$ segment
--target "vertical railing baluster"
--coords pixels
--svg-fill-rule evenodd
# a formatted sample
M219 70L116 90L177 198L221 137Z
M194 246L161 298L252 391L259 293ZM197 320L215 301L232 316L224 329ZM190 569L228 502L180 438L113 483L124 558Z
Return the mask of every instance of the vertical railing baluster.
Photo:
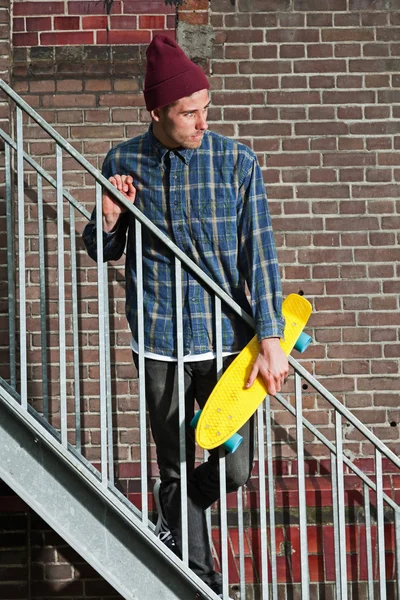
M27 409L27 341L26 318L26 275L25 252L25 209L24 186L24 169L23 146L23 117L21 108L17 107L16 111L17 127L17 181L18 203L18 254L19 276L19 324L20 330L19 334L20 342L20 387L21 403L24 409Z
M67 433L67 411L66 388L66 343L65 320L65 271L64 248L64 215L63 192L62 149L57 143L56 148L56 175L57 187L56 191L57 203L57 241L58 263L58 288L59 310L59 329L60 383L60 406L61 436L62 444L66 447L68 442Z
M43 209L43 200L42 177L37 173L37 190L38 212L38 238L39 260L39 276L40 298L40 318L41 340L42 379L43 415L47 421L49 417L48 375L47 348L46 304L46 294L45 251L44 239L45 237Z
M378 558L379 580L380 600L386 600L386 572L385 549L384 518L383 493L382 454L376 447L375 452L376 480L376 493L377 515L377 536Z
M42 378L43 415L47 421L49 417L48 375L47 348L46 304L46 294L45 251L44 239L45 237L43 209L43 199L42 178L37 172L37 191L38 213L38 238L39 260L39 276L40 298L40 319L41 341Z
M5 186L6 208L7 247L7 271L8 293L8 316L9 338L10 383L12 388L16 390L16 334L15 329L16 325L15 294L16 289L15 282L14 226L13 218L12 197L11 155L9 143L5 143Z
M246 589L245 557L244 528L244 517L243 486L241 486L237 492L238 516L238 535L239 557L239 575L240 597L245 599Z
M103 277L104 285L104 325L105 347L105 373L104 375L106 382L107 414L108 464L108 480L110 485L113 486L115 481L114 466L114 450L113 427L112 387L111 386L111 367L110 344L109 304L108 277L108 264L104 263L103 267L104 273Z
M81 432L81 409L79 359L79 334L78 321L79 317L78 304L77 262L76 257L76 248L75 213L74 208L71 203L69 206L70 226L70 240L71 262L71 280L72 302L72 328L73 350L74 395L75 419L75 447L80 452L82 447Z
M342 418L339 412L336 412L335 435L336 433L336 468L338 499L338 531L339 535L340 569L340 580L341 600L347 600L347 564L346 541L345 505L344 488L343 457L342 423Z
M210 544L211 550L213 546L212 537L212 520L211 507L208 507L205 512L207 528ZM209 456L209 452L206 450L204 450L203 455L203 461L205 462L207 461Z
M301 554L301 596L302 600L309 600L310 594L310 587L308 558L307 519L305 480L304 445L302 411L302 394L301 379L300 375L296 372L295 379L296 422L297 457L298 467L298 481L299 503L300 550Z
M341 600L341 588L340 565L340 547L339 524L339 499L338 497L336 459L335 455L331 452L330 459L331 457L331 474L332 496L333 519L334 541L335 572L335 592L336 600Z
M139 221L135 219L135 239L136 261L137 295L138 353L139 399L139 417L140 439L141 482L142 521L147 525L148 521L148 480L147 457L147 431L146 408L146 400L145 396L146 392L145 381L145 359L144 354L145 350L144 337L144 308L143 285L142 246L142 227Z
M363 487L364 491L364 502L365 524L366 548L367 576L368 580L367 582L368 596L368 600L374 600L373 566L372 547L371 523L370 502L370 494L368 485L365 482Z
M272 599L274 600L278 600L278 583L277 570L276 547L276 534L275 511L275 493L273 463L272 423L272 416L270 396L267 394L265 401L266 423L266 440L267 458L268 480L269 517L271 552L271 569Z
M394 512L395 537L395 549L396 571L396 580L397 600L400 600L400 513L398 507Z
M261 576L261 600L269 600L268 553L267 534L266 495L265 478L266 480L265 465L264 438L264 408L262 403L257 410L257 435L259 476L258 474L259 486L259 496L260 532L260 546Z
M223 587L223 600L228 600L229 594L229 579L228 556L228 533L227 510L226 479L226 467L225 450L222 445L219 449L219 467L220 499L219 505L220 515L220 532L221 554L222 585ZM223 370L222 345L222 323L221 300L215 296L215 322L216 344L216 362L217 380L221 377Z
M189 561L188 550L188 524L187 481L186 435L186 421L185 398L183 349L183 311L182 288L182 267L179 259L175 256L175 277L176 299L177 333L177 362L178 384L179 410L179 428L180 450L180 456L181 514L182 542L182 560L187 567Z
M99 340L99 372L100 404L100 435L101 473L102 485L108 486L108 458L107 411L106 382L105 374L106 364L105 342L104 293L104 288L103 245L102 199L102 189L100 184L96 181L96 228L97 250L97 270L98 292L98 312Z

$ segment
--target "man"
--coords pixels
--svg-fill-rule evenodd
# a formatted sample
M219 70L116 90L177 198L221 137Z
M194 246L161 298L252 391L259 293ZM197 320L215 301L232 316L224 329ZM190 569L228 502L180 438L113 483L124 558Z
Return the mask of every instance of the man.
M166 36L156 35L147 50L147 65L144 96L152 121L148 132L114 148L108 153L103 166L103 175L178 246L246 311L254 316L261 349L246 385L250 387L258 375L263 377L271 394L278 392L288 372L288 363L279 342L284 326L281 310L280 278L267 201L260 167L253 152L242 144L208 131L207 118L209 83L201 69L189 60L177 44ZM145 341L146 398L160 471L161 487L155 491L160 521L165 531L163 535L179 555L182 547L180 513L180 480L174 258L172 253L144 227L142 231L144 307L137 307L135 239L134 217L105 191L102 202L104 261L119 259L126 245L126 311L133 338L134 362L138 365L137 312L143 309ZM194 469L194 436L189 424L194 412L194 401L203 407L216 382L214 315L213 298L191 273L183 271L183 332L187 437L189 560L191 568L218 594L222 594L221 575L214 570L204 512L219 496L218 450L212 451L208 461ZM236 490L250 478L253 459L253 425L251 420L241 431L244 441L235 454L226 456L227 491ZM229 308L222 306L222 332L224 367L228 365L255 333ZM96 230L94 214L82 235L89 253L96 260ZM251 305L246 297L250 291Z

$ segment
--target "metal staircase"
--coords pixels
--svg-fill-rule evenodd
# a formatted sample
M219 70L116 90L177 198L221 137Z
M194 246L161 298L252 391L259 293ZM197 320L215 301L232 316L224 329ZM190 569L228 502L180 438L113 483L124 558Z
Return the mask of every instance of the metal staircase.
M217 335L222 302L227 304L251 324L251 319L175 245L105 180L94 166L82 156L16 94L10 87L0 80L14 116L11 124L12 136L0 130L4 144L7 233L7 286L2 291L2 360L0 374L0 477L127 600L194 598L197 591L208 600L216 600L216 595L189 570L186 539L182 561L169 551L154 534L149 507L149 438L146 420L143 377L139 379L136 434L139 496L137 507L124 496L115 477L114 435L116 428L114 403L117 385L112 375L115 349L112 338L109 289L108 267L99 259L87 281L84 253L75 240L89 211L65 188L63 163L72 160L90 180L98 215L97 228L101 231L101 186L117 197L135 216L138 265L139 304L142 300L140 273L142 227L147 227L174 253L177 282L185 269L194 273L214 297ZM232 583L230 564L232 560L227 511L229 499L222 476L219 508L209 513L210 536L219 542L216 557L223 574L224 600L237 593L243 599L278 600L278 551L274 462L274 410L285 408L293 423L300 543L300 596L304 600L313 599L309 568L306 454L306 436L311 436L330 466L327 477L333 510L335 575L332 583L336 600L352 598L346 550L347 526L345 479L349 473L355 476L362 491L365 534L366 587L368 599L400 599L400 514L395 489L384 485L383 459L396 470L400 468L400 459L291 356L294 386L291 392L267 399L257 412L257 527L261 535L249 552L252 558L258 549L256 582L246 574L246 537L245 509L246 491L239 490L234 501L238 548L234 558L239 580ZM345 425L353 428L374 453L374 473L366 474L346 450ZM48 168L28 153L24 132L27 128L55 144L55 158ZM330 430L310 423L303 414L304 396L319 398L333 417ZM388 589L385 541L391 531L395 539L395 565ZM96 319L96 335L85 322L81 305ZM85 390L88 368L97 369L92 388ZM186 497L182 492L183 530L187 532ZM180 410L180 434L183 447L184 410ZM102 236L98 235L98 257L102 257ZM183 304L177 285L177 307ZM224 458L221 451L220 470L224 474ZM185 489L185 467L182 463L182 482ZM139 348L143 347L143 334L139 334ZM372 541L374 530L377 534L376 546ZM182 367L182 355L177 362Z

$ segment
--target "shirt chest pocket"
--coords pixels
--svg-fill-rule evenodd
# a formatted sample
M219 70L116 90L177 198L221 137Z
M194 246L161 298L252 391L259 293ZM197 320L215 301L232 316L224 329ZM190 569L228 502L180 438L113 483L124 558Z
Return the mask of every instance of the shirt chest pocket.
M190 209L188 211L188 223L192 238L196 242L201 243L204 249L214 249L218 248L227 250L228 246L232 248L232 236L236 237L236 213L235 206L229 195L224 191L220 191L218 194L208 196L200 194L195 196L191 195Z

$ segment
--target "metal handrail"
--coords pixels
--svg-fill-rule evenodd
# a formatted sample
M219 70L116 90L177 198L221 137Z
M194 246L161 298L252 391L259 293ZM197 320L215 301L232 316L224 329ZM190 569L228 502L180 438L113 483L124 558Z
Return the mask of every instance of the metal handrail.
M372 560L371 523L369 489L377 494L377 513L380 598L384 600L386 593L383 581L385 571L383 518L383 502L393 510L396 535L397 563L397 590L400 598L400 507L382 488L382 455L390 460L395 467L400 469L400 459L293 357L289 357L289 361L295 372L295 408L280 394L276 395L277 401L296 418L298 459L301 463L298 476L301 537L301 566L302 600L309 599L309 587L304 456L302 434L304 426L330 451L335 534L336 599L347 600L347 583L345 545L344 483L343 466L348 467L364 484L365 513L367 533L367 551L369 568ZM148 219L106 180L103 176L1 79L0 87L19 109L29 115L56 143L58 160L56 180L31 157L22 147L22 121L19 114L19 141L15 142L10 136L0 129L0 137L4 140L8 154L10 148L17 152L19 162L18 185L19 197L23 191L23 160L27 163L57 191L59 229L62 218L61 202L63 197L86 218L90 217L89 212L63 187L62 176L61 148L71 155L80 166L93 176L96 189L97 227L101 229L101 188L105 189L133 214L135 220L138 263L139 267L141 252L141 228L146 227L174 253L178 283L182 266L193 273L215 296L217 314L220 314L220 303L224 302L249 324L254 325L253 319ZM264 406L260 406L257 413L258 431L258 457L260 465L260 499L261 529L265 535L267 530L266 507L267 503L263 478L268 477L270 549L275 547L274 491L273 482L271 408L268 395ZM336 444L332 442L303 416L301 378L328 402L335 412ZM367 476L344 453L342 445L342 418L354 426L375 448L376 458L376 482ZM112 446L110 435L110 412L106 401L110 393L106 382L100 396L104 401L101 411L102 450L100 490L114 488L112 470L112 454L107 455L106 448ZM141 412L142 509L140 513L144 527L152 529L147 512L147 471L145 465L146 437L143 433L145 425L144 388L140 385ZM107 304L107 298L100 298L99 327L103 341L100 345L101 364L109 368L107 328L103 322L106 316L103 310ZM267 540L265 536L261 545L263 572L261 591L263 600L268 598ZM225 539L227 532L225 483L221 480L221 530ZM62 453L68 453L66 421L66 402L64 397L60 443ZM271 549L270 554L272 573L272 599L278 600L276 555ZM226 539L222 546L222 559L224 590L224 598L227 598L228 570ZM106 287L107 273L98 260L99 299ZM368 571L369 600L373 599L372 566ZM188 571L187 543L184 539L183 573ZM244 546L242 538L240 562L241 573L244 578ZM267 459L267 474L264 467L264 426L266 431ZM238 506L243 510L242 490L238 491ZM17 410L25 411L29 408L22 393L22 408ZM244 528L242 512L238 517L240 532ZM182 493L182 514L188 505ZM143 342L139 323L139 348L143 347ZM181 298L177 292L176 304L181 308ZM182 364L182 347L178 355L178 364ZM220 344L220 333L217 326L217 349ZM182 331L178 332L178 346L181 345ZM220 468L224 472L224 459L221 457ZM241 594L245 593L244 584L241 580ZM62 278L58 288L63 289L64 282ZM61 306L64 301L62 293L60 299ZM98 256L102 256L101 243ZM144 368L142 362L139 366L139 371ZM187 535L187 523L183 528ZM181 413L181 424L185 418ZM59 254L64 250L61 244ZM7 395L0 394L4 400ZM221 352L217 352L220 361Z

